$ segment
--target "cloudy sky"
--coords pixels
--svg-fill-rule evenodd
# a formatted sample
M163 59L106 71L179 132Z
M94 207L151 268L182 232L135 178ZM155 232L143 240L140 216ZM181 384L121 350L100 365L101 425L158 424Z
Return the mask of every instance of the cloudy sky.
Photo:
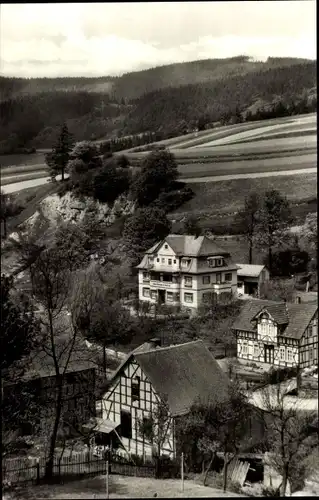
M0 74L31 77L36 76L93 76L114 75L164 64L200 59L229 57L244 54L263 60L270 56L276 57L286 56L316 59L316 0L297 1L179 2L137 3L9 4L1 5L0 16Z

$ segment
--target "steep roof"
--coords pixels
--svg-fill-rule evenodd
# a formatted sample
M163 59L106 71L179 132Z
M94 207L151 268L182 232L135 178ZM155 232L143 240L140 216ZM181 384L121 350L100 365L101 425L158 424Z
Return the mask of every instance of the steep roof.
M278 324L286 325L285 329L281 335L297 339L301 338L309 323L318 309L318 305L313 303L307 303L295 304L263 300L249 300L244 305L239 316L237 317L232 326L232 329L237 330L249 331L253 332L256 331L256 327L251 321L263 310L267 310Z
M224 401L228 395L229 381L210 352L201 340L183 344L143 351L138 349L134 351L115 373L113 380L117 378L127 362L134 357L154 387L155 391L162 397L167 397L168 405L173 416L182 415L188 413L191 407L196 401L218 403Z
M157 243L150 248L146 253L153 253L165 242L172 248L176 255L183 256L197 257L201 256L220 255L228 255L229 253L222 248L217 245L214 241L206 236L201 236L197 237L192 235L184 235L170 234L163 240Z
M238 276L255 277L259 277L262 271L262 270L266 267L262 265L242 264L237 263L237 266L239 266L237 273Z

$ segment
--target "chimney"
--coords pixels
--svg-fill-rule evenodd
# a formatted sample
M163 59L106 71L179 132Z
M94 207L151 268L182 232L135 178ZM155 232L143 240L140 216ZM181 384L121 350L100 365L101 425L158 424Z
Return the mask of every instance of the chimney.
M158 338L153 338L148 341L149 350L150 349L155 349L161 347L161 340Z

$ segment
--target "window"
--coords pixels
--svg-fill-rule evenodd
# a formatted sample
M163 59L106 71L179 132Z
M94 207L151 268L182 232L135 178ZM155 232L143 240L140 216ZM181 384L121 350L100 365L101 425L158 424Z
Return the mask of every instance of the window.
M208 262L208 266L211 267L215 267L215 259L210 259L209 257Z
M313 350L311 347L309 350L309 360L312 361L313 359Z
M280 361L285 361L285 348L286 347L282 346L280 348Z
M216 274L216 283L219 284L221 283L221 273L219 272L217 273Z
M166 300L169 302L172 302L173 300L173 292L167 292L166 296Z
M191 289L192 285L192 277L190 276L185 276L184 279L184 283L185 287L190 287Z
M248 346L247 342L243 342L243 354L246 355L248 354Z
M162 258L161 261L163 263L165 263L165 258Z
M122 410L120 414L121 416L121 433L122 437L124 437L130 439L132 438L132 417L130 412L124 411Z
M232 280L232 273L226 273L225 276L225 281L227 282L231 282Z
M207 276L203 276L202 280L203 284L210 284L210 277L209 275Z
M287 352L287 361L292 361L293 357L292 355L292 351L289 347L288 349Z
M176 264L176 259L174 259L173 263Z
M237 285L238 288L242 288L243 286L243 282L238 282Z
M222 266L223 264L223 259L216 259L216 265L218 266Z
M166 249L168 249L168 245L166 243L164 247Z
M132 393L132 402L137 401L139 401L140 397L140 377L136 376L132 381L132 385L131 387Z
M143 272L143 281L149 281L150 278L149 273L145 272Z
M256 344L254 346L254 357L259 357L260 352L259 351L259 346L260 345Z
M159 258L155 259L158 261L156 262L160 262L160 259Z
M148 288L143 288L143 297L150 297L150 289Z
M184 293L184 301L188 303L192 303L193 301L193 294L191 293Z
M175 293L174 295L176 303L177 302L181 301L180 300L180 294L179 293Z
M157 291L155 290L151 290L151 298L153 299L157 299Z
M182 267L188 267L190 265L191 261L190 259L182 259L181 262Z
M168 265L172 265L172 259L168 259Z

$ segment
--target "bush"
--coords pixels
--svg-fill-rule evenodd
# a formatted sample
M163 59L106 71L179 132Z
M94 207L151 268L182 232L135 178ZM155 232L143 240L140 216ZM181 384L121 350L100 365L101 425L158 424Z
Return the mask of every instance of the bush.
M188 201L194 197L194 193L190 187L186 186L178 190L174 190L166 192L162 192L157 199L153 204L153 205L163 209L166 213L171 212L175 210Z

